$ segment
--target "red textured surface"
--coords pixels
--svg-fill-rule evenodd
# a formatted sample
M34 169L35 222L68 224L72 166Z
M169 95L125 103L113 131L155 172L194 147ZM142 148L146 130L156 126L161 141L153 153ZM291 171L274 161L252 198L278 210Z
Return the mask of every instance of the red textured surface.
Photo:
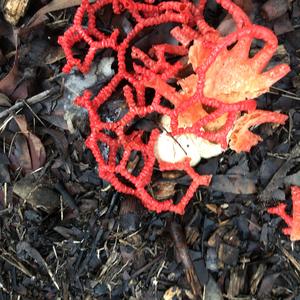
M212 176L201 176L191 167L188 160L175 164L158 162L159 171L178 169L184 171L192 178L192 183L179 203L175 204L170 200L159 202L147 192L156 162L154 155L154 145L160 132L157 128L152 131L147 142L142 136L144 132L139 129L127 134L126 129L137 117L142 118L154 112L170 116L172 135L191 133L221 145L225 150L228 146L227 136L240 112L255 111L256 104L254 100L242 99L233 103L226 103L219 99L205 96L204 91L207 72L225 48L241 40L255 38L264 40L266 45L259 56L264 68L276 49L277 41L272 32L265 28L252 24L245 13L237 6L229 0L217 0L232 16L237 25L237 31L225 37L219 37L217 32L206 23L203 17L203 10L207 1L200 0L197 6L185 0L177 1L165 1L153 5L153 1L137 2L130 0L99 0L92 4L87 0L83 0L75 15L74 23L58 41L64 49L67 61L63 71L68 73L75 67L82 72L88 72L97 52L109 48L117 52L118 70L111 80L94 98L88 90L76 100L77 104L87 109L90 121L91 133L86 142L95 157L99 167L99 176L108 181L120 192L133 195L140 199L145 207L156 212L171 211L182 214L197 188L201 185L208 186ZM173 64L167 61L166 54L181 56L187 55L191 42L196 39L202 39L208 54L195 71L197 78L194 95L188 96L176 91L169 83L169 79L175 79L178 72L183 66L180 60ZM108 5L112 5L115 15L127 11L135 19L136 25L123 40L119 39L119 32L117 28L110 34L104 34L96 28L96 12ZM131 45L134 39L146 28L173 22L178 24L171 32L181 45L160 44L154 45L147 53ZM126 80L128 84L123 89L129 112L120 120L113 122L105 122L99 119L98 109L107 101L120 83ZM179 126L178 120L188 108L198 104L211 108L209 113L202 117L198 116L190 127L183 128ZM140 151L144 162L141 172L134 176L127 168L132 151ZM82 60L74 57L72 48L82 40L89 46L89 50ZM215 121L226 113L226 118L222 127L212 131L202 130L206 125ZM145 90L149 86L156 91L151 104L146 104ZM166 108L160 104L163 96L175 105L174 109ZM126 65L125 58L128 54L140 64L133 63L132 70ZM280 78L287 72L288 67L276 71L276 76ZM99 148L99 144L108 148L108 157L106 158ZM87 19L87 26L82 25L84 17ZM117 159L117 153L122 153L121 158Z
M291 240L291 241L295 241L300 240L300 187L294 186L291 189L292 198L293 210L292 216L290 216L285 212L286 206L287 205L282 203L275 207L268 208L268 212L271 214L274 214L279 216L285 221L288 226L282 230L284 234L289 235Z

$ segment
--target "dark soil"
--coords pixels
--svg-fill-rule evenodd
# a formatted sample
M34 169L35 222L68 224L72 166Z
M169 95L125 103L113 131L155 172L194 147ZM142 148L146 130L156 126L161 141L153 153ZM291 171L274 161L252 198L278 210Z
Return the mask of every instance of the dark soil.
M237 154L229 150L219 156L200 163L197 167L198 172L214 175L212 183L208 188L199 189L182 217L170 213L158 214L148 212L134 199L116 192L112 186L98 177L96 164L90 151L85 148L84 141L89 131L89 125L85 111L73 105L72 100L86 88L97 89L105 81L113 61L103 61L99 55L90 74L83 76L75 72L70 75L60 73L64 62L64 54L57 43L57 38L71 25L78 1L52 1L61 5L58 10L36 15L38 10L50 4L47 0L32 0L24 15L14 28L0 16L0 218L0 299L155 299L300 299L300 245L281 233L281 229L286 226L282 220L267 213L266 208L285 200L288 205L288 213L292 212L290 189L292 185L300 185L300 1L283 0L280 16L266 21L266 8L262 10L263 1L241 1L255 22L273 29L278 36L280 46L271 64L288 63L293 70L266 94L258 98L258 108L286 113L290 119L284 126L262 125L252 130L264 139L248 153ZM190 183L185 179L174 175L170 180L154 179L153 186L157 197L165 198L177 194ZM217 27L225 16L224 12L211 0L206 11L207 21ZM124 114L123 102L119 94L102 111L108 118ZM112 27L122 25L125 33L131 22L125 18L111 18ZM150 31L145 43L158 35ZM254 52L261 46L259 41L253 47Z

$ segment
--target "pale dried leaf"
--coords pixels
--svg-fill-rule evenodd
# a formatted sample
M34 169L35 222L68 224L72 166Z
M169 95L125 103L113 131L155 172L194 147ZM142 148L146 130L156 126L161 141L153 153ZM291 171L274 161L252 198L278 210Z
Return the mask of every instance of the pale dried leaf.
M5 18L10 24L15 25L19 22L20 18L24 16L25 13L29 3L29 0L21 0L17 1L13 0L4 0L2 10Z

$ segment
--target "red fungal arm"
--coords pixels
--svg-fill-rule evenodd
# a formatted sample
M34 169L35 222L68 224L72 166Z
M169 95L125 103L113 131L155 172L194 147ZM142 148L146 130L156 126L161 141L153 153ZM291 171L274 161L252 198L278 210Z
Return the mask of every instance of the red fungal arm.
M285 221L287 225L291 227L293 222L291 217L287 214L285 210L286 208L286 204L279 204L278 206L274 207L268 208L268 212L271 214L274 214L279 216Z
M300 187L294 186L291 189L292 194L293 212L293 221L291 233L291 240L293 241L300 240Z
M287 214L285 210L287 205L283 204L279 204L278 206L269 208L267 210L270 214L274 214L279 216L285 221L288 226L288 227L283 229L283 233L290 236L291 241L295 241L300 240L300 187L294 186L291 189L292 196L293 212L292 217Z
M157 128L145 136L145 131L136 129L128 132L128 127L138 118L143 118L152 113L170 117L171 136L190 133L221 145L225 150L228 146L228 136L241 112L253 112L255 108L255 100L249 100L268 90L269 86L286 74L289 69L285 64L264 73L262 72L277 47L277 40L272 32L262 27L253 25L245 13L230 0L215 0L229 12L236 23L237 31L225 37L221 37L217 31L206 23L203 16L206 0L199 0L198 6L186 0L176 1L163 1L156 5L152 0L139 1L129 0L97 0L92 4L87 0L83 0L75 15L74 23L58 40L64 50L67 62L63 69L67 73L75 68L84 73L88 72L96 54L107 48L115 50L117 62L117 71L108 84L100 89L95 97L88 91L76 99L76 103L87 109L90 121L91 133L86 142L87 147L91 150L98 164L99 176L108 181L120 192L136 196L146 208L157 212L170 211L183 214L186 206L199 186L208 186L212 176L202 176L191 167L188 159L178 163L158 162L158 170L162 172L166 170L180 169L190 176L192 182L182 199L175 205L171 199L160 203L149 192L154 167L157 163L154 154L154 147L160 133ZM96 16L100 10L109 5L115 14L128 13L134 21L133 28L122 41L116 28L111 34L101 32L96 25ZM142 35L144 29L168 23L177 24L170 32L178 41L179 45L163 44L154 44L148 52L134 46L134 40ZM99 108L123 85L123 95L129 110L122 119L114 122L104 122L98 115ZM172 64L168 58L170 55L180 57L188 56L194 68L194 74L177 82L183 87L181 92L169 83L176 82L179 70L184 66L179 60ZM253 38L265 40L265 47L254 57L249 60L249 50ZM139 153L143 165L137 174L133 174L128 165L133 153ZM79 41L85 43L88 49L82 60L74 56L73 49ZM247 125L240 124L237 132L246 131L251 126L267 120L256 118L252 119L250 114ZM174 110L161 105L163 97L174 104ZM155 94L153 99L147 99L146 88L152 88ZM126 58L130 54L133 60L133 66L129 68ZM285 118L281 116L274 121L282 123ZM242 145L235 149L245 149ZM227 49L235 44L232 50Z

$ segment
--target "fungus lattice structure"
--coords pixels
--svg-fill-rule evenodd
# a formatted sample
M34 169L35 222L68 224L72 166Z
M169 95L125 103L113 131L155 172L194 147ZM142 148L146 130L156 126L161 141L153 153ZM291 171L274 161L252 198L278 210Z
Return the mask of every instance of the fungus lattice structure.
M155 147L161 132L159 127L148 133L140 129L129 130L137 119L144 118L154 113L169 118L171 130L167 133L175 139L177 135L191 134L208 142L221 145L224 150L228 148L229 142L232 149L239 151L247 150L259 141L258 137L250 142L252 133L247 130L250 126L270 121L270 116L266 111L263 115L256 111L256 103L252 98L266 92L271 85L285 75L289 69L287 65L281 65L263 73L263 71L277 48L277 40L271 30L252 24L246 14L230 0L216 0L232 17L236 24L236 31L225 37L220 36L219 32L207 24L202 14L207 1L200 0L198 6L186 0L156 2L156 1L112 0L98 0L91 5L88 0L83 0L75 15L74 24L58 39L65 52L67 62L63 71L69 73L74 67L84 73L89 71L96 54L105 49L111 49L116 53L117 63L117 70L110 82L93 97L91 92L87 91L75 100L77 104L87 109L90 121L91 133L86 142L87 147L91 150L99 166L99 176L108 181L120 192L136 196L146 208L157 212L170 211L183 214L186 206L199 186L208 186L212 177L198 174L191 166L189 157L173 163L163 161L155 155ZM192 181L184 196L175 204L172 200L158 201L148 192L155 165L160 171L173 170L184 170ZM118 29L103 32L97 28L97 13L110 5L114 15L126 13L134 24L132 29L125 37L121 37ZM145 29L164 24L172 24L171 34L178 43L153 44L151 48L145 51L135 46L135 40L145 34ZM114 122L104 122L98 114L99 109L111 96L121 84L128 111L121 119ZM248 58L252 39L262 39L265 43L263 49L252 58ZM179 78L178 73L186 64L183 58L188 56L193 68L193 74L185 78ZM81 41L89 46L86 55L81 59L74 56L73 47ZM129 166L133 156L137 152L143 163L138 172L133 172ZM286 116L272 112L272 122L284 123ZM235 129L235 125L243 112L246 121ZM172 85L174 81L181 85L181 90ZM242 136L249 138L242 142L238 138ZM148 97L147 91L151 90L154 96ZM107 149L105 154L101 151L101 147ZM164 105L167 99L171 105ZM230 140L231 132L234 138Z

